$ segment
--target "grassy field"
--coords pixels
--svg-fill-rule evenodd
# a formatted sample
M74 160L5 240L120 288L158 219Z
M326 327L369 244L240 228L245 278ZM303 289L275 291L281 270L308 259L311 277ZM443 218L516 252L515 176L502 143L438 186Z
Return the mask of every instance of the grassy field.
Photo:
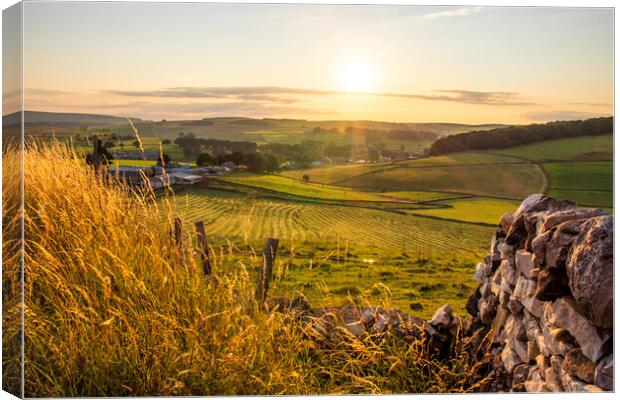
M319 183L330 184L336 183L357 176L371 172L385 169L394 168L394 165L382 163L383 164L350 164L306 169L286 171L282 171L280 175L297 179L302 179L303 175L308 175L311 181Z
M348 188L315 183L311 183L276 175L235 174L222 176L222 180L249 186L261 188L294 195L329 200L383 201L386 199L381 197L378 193L359 191Z
M441 204L448 207L423 210L410 210L409 212L416 215L425 215L454 220L477 223L484 223L492 225L497 225L501 216L505 213L514 211L520 205L520 201L507 200L491 198L474 197L470 198L448 201L442 201Z
M390 169L385 171L357 176L341 182L342 185L357 188L373 188L394 191L446 191L478 195L497 196L512 198L522 198L532 193L541 191L544 182L543 175L537 166L525 164L508 164L499 166L471 165L461 165L450 167L436 167L418 168L402 167Z
M609 161L600 161L598 162L544 163L543 165L549 176L551 189L550 194L565 197L584 205L599 206L609 208L613 208L613 162Z
M71 151L58 146L40 147L32 145L24 153L25 193L25 280L24 284L25 328L25 397L60 397L301 394L460 392L470 390L464 379L469 371L460 354L442 362L430 359L423 345L416 341L403 342L391 334L360 339L343 333L341 339L323 338L292 313L270 311L254 300L254 288L261 255L239 254L213 240L213 233L242 234L239 225L248 214L252 223L247 232L261 236L275 229L291 230L289 221L317 218L306 222L324 228L337 224L347 228L357 243L359 238L371 243L368 224L354 223L342 208L298 209L293 204L253 202L217 193L188 193L176 197L177 206L196 200L202 213L186 217L212 218L207 226L215 275L204 276L191 230L185 228L180 247L170 241L169 224L176 213L165 197L157 203L113 185L106 185ZM379 277L376 284L353 286L354 278L365 273L357 263L324 264L319 257L299 258L278 255L274 293L291 293L324 273L324 283L340 282L323 291L323 299L333 293L341 300L351 293L351 301L362 305L380 297L382 306L391 307L389 292L381 284L410 279L406 295L430 308L443 295L461 303L471 288L464 271L474 268L457 260L441 265L419 258L381 264L373 272ZM437 229L436 221L369 211L377 241L402 227L417 240L445 248L457 242L474 247L479 244L466 224L443 223L446 230ZM3 377L9 390L18 391L19 353L20 324L12 324L21 314L21 306L3 295ZM3 221L19 211L21 153L11 149L2 156L6 172L3 176ZM3 262L3 292L17 298L22 284L16 258L4 257ZM8 223L3 230L3 255L15 247L22 228L19 223ZM268 226L254 227L265 218L273 218ZM200 212L193 206L186 212ZM442 238L453 234L451 242ZM316 229L318 237L326 234ZM488 236L482 228L479 235Z
M531 160L609 160L613 159L613 135L589 136L563 139L540 142L512 148L493 151L494 153L523 158Z
M381 282L390 289L392 303L405 311L413 300L426 305L421 315L430 317L435 308L449 300L460 313L464 312L463 293L471 289L474 282L469 278L475 262L483 256L493 228L421 217L367 208L321 205L307 203L249 198L241 194L207 189L185 189L175 195L174 203L176 212L189 222L204 220L209 238L216 247L221 246L220 254L241 254L259 249L266 237L279 237L282 255L280 269L290 270L278 284L274 293L289 295L300 289L313 303L324 305L346 303L347 293L359 294ZM412 282L428 282L432 287L419 291L411 287ZM327 287L333 296L325 299L321 287ZM449 285L458 281L462 290L452 291ZM374 299L383 294L373 292Z

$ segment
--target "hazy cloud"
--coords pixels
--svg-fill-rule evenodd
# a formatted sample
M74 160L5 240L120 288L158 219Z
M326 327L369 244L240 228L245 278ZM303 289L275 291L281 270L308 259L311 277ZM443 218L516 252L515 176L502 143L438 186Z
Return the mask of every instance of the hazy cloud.
M424 18L431 19L451 17L456 17L469 15L477 13L481 11L482 7L463 7L465 8L452 9L430 13L421 16Z
M145 119L159 120L163 114L176 119L186 118L191 119L213 116L243 116L260 118L267 117L280 117L295 113L318 115L332 115L337 114L334 110L308 107L294 107L283 105L271 105L260 102L233 102L169 102L132 101L128 102L104 102L73 104L47 104L41 103L33 104L33 108L44 110L50 109L68 111L79 109L83 112L102 113L120 115L130 114Z
M524 113L523 116L533 121L541 121L543 122L561 120L581 120L601 116L603 115L587 112L578 111L570 110L553 110L551 111L535 111Z
M446 101L473 104L490 105L529 105L533 103L520 101L518 93L512 92L492 92L461 90L437 90L429 94L382 92L354 92L281 87L268 86L264 87L180 87L149 91L110 91L109 93L125 96L138 97L181 98L226 99L261 101L277 103L292 103L299 100L289 96L310 95L358 95L381 97L408 98L435 101Z

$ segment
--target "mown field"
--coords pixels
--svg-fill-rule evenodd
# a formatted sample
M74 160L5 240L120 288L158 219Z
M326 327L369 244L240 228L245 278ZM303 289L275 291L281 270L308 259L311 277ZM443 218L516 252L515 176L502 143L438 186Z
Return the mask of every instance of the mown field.
M422 217L377 209L348 206L339 206L261 198L251 198L242 193L208 189L189 188L178 191L173 200L176 212L189 223L201 220L205 222L209 239L217 255L233 259L261 252L265 237L280 238L280 256L277 271L278 280L273 293L290 296L301 291L316 305L345 304L349 295L365 294L376 300L385 295L385 291L376 289L378 283L387 286L391 302L407 311L411 302L420 302L424 307L421 315L430 316L435 307L449 301L460 312L464 312L464 302L460 300L475 286L469 277L475 262L483 256L493 229L489 227ZM325 298L325 288L332 294L331 298ZM453 290L452 284L458 285L458 290Z
M519 205L520 201L479 197L467 198L440 202L447 207L412 210L407 210L410 214L432 216L445 219L477 223L483 223L491 225L497 224L502 215L508 212L515 210Z

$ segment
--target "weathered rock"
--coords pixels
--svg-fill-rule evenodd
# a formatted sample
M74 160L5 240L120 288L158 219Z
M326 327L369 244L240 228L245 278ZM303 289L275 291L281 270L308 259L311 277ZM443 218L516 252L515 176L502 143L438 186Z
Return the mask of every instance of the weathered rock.
M524 386L527 392L532 393L538 393L549 392L549 389L548 389L544 380L529 380L525 382L524 381Z
M578 307L571 297L563 297L551 303L545 303L544 312L544 318L547 324L566 329L574 337L581 348L584 355L594 362L611 351L611 342L608 334L601 333L578 311Z
M375 316L373 325L371 326L370 331L371 333L376 334L384 332L387 328L389 324L389 318L387 314L385 313L377 313Z
M501 269L502 279L505 281L512 287L516 284L516 280L518 276L516 268L514 262L507 260L503 260L498 270L499 272Z
M536 340L529 340L527 343L527 347L528 361L536 360L536 359L540 354L540 350L538 344Z
M545 372L545 382L546 386L550 391L555 392L559 392L563 390L559 373L555 371L553 367L549 367Z
M581 233L577 237L570 252L567 267L567 273L572 294L588 319L596 326L610 329L613 325L613 217L608 215L592 218L583 224Z
M563 362L562 369L568 373L578 378L586 383L594 383L596 364L583 355L580 349L575 348L566 353Z
M509 310L506 307L498 306L497 311L492 323L491 328L492 333L494 342L499 343L502 338L500 335L504 327L505 322L510 314Z
M610 354L599 361L599 362L595 370L594 384L600 388L605 391L613 391L614 374L613 373L613 354Z
M513 371L512 390L514 392L522 392L526 391L524 383L528 380L530 369L529 365L524 363L516 366Z
M523 312L523 305L517 300L511 297L508 302L507 307L513 315L521 315Z
M508 337L513 337L519 340L523 341L527 341L527 336L525 327L522 321L518 318L510 314L506 320L504 328Z
M498 248L500 252L500 256L502 260L509 260L514 254L514 246L508 244L504 242L501 242Z
M504 214L503 214L501 218L500 219L500 225L504 232L508 232L513 221L513 214L512 212L508 212Z
M486 264L482 263L478 263L476 269L476 270L472 277L473 279L481 284L485 282L486 278L486 274L485 270L486 268Z
M571 375L567 371L561 370L559 375L561 380L563 389L568 392L584 392L586 387L587 383Z
M361 317L361 321L367 326L373 322L374 322L375 318L376 309L373 307L367 307L362 313Z
M539 227L539 233L545 232L565 222L572 220L581 220L598 216L605 214L602 210L593 208L581 208L577 209L567 209L546 214L543 220Z
M557 266L548 266L541 271L538 275L535 297L537 300L544 301L552 301L556 299L570 294L570 290L569 286L568 277L565 269Z
M516 366L523 363L523 360L519 356L517 352L513 350L510 346L504 346L501 355L501 359L503 363L504 368L508 373L512 373Z
M529 279L533 279L537 277L532 273L533 268L534 270L534 265L533 260L534 256L533 253L528 252L524 250L518 250L515 254L515 262L517 270L525 277Z
M345 324L345 328L352 334L357 337L361 337L366 331L366 327L362 321L357 321L351 323Z
M577 236L571 233L566 233L558 229L557 229L546 246L545 262L547 268L556 266L559 267L564 267L571 247Z
M536 281L520 276L519 275L512 297L517 300L533 315L539 318L542 316L542 303L535 298L536 288Z
M493 263L497 262L501 259L501 255L499 250L499 246L502 242L503 244L503 238L502 240L498 240L497 236L495 235L494 234L491 240L490 251L490 256L492 261L492 266L496 265L494 264Z
M480 318L483 324L491 324L496 313L498 301L496 297L492 294L491 294L485 298L483 297L484 301L481 301L480 310Z
M437 329L441 331L450 331L452 327L455 322L455 317L451 308L449 304L445 304L445 305L437 309L433 316L429 322L430 325Z
M545 257L547 244L551 239L555 231L551 230L539 235L533 239L531 245L534 256L533 260L535 267L545 267L546 263Z
M479 302L481 298L481 294L480 294L479 290L476 289L468 298L467 302L465 307L467 311L472 317L476 317L478 316L479 306Z
M536 357L535 361L543 379L545 379L545 371L551 366L550 362L549 357L545 357L545 356L541 354Z
M518 245L524 243L527 236L527 230L525 224L525 214L543 211L554 211L571 208L575 208L575 203L567 201L558 201L542 194L532 194L525 199L514 213L512 223L505 240L508 245Z
M513 337L507 337L506 340L505 346L511 348L515 352L516 352L520 359L524 362L528 362L527 341L519 340Z

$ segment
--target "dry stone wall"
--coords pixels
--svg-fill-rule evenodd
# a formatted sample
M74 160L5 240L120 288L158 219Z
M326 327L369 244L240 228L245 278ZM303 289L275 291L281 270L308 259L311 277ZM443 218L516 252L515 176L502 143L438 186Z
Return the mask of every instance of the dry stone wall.
M578 208L571 202L558 200L539 194L534 194L525 199L516 211L503 216L492 240L489 255L479 264L473 278L481 284L468 301L467 308L472 316L464 322L465 333L475 342L485 335L491 342L491 346L479 358L488 365L485 372L488 383L480 390L544 392L549 391L592 392L613 390L613 217L598 209Z

